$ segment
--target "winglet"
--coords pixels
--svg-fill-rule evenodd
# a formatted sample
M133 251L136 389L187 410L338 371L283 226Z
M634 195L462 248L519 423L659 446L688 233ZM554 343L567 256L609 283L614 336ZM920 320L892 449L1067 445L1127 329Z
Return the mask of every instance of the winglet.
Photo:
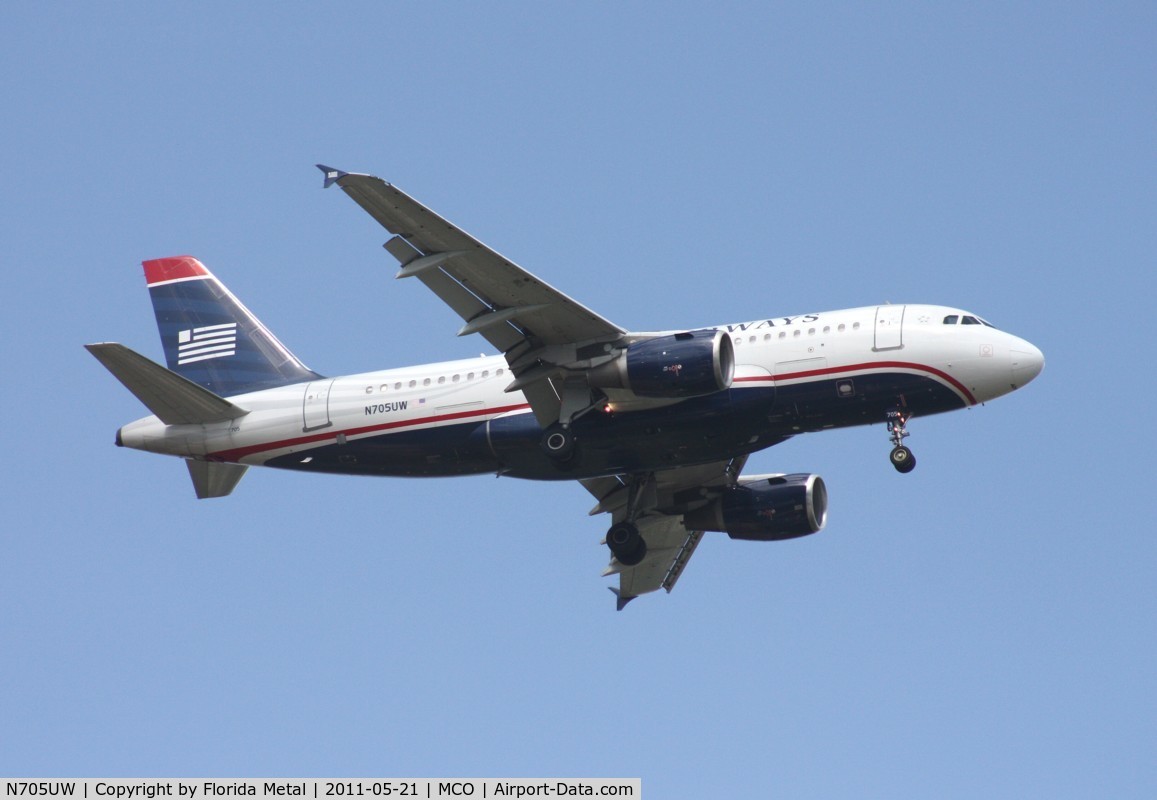
M330 167L320 164L316 164L317 168L321 170L325 176L323 188L328 188L349 173Z
M607 587L616 597L616 601L617 611L621 611L631 600L636 599L637 595L633 595L624 597L616 587Z

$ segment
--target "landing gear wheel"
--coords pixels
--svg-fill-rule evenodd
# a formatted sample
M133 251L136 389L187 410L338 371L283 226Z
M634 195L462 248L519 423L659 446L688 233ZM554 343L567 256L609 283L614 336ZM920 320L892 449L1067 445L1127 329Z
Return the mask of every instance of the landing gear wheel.
M906 426L907 421L911 418L911 413L904 407L903 398L900 398L902 404L886 411L887 427L893 447L889 458L894 468L902 474L910 473L916 465L916 460L910 449L902 444L903 440L909 436Z
M560 425L556 424L549 427L544 433L540 442L541 448L549 457L557 462L565 462L573 458L575 449L575 437L569 428L565 428Z
M890 460L895 469L902 474L910 473L916 466L916 460L910 449L903 445L895 447L890 453Z
M606 536L606 542L613 556L621 563L626 566L634 566L641 562L645 556L647 551L646 543L641 536L636 525L629 522L620 522L611 527Z

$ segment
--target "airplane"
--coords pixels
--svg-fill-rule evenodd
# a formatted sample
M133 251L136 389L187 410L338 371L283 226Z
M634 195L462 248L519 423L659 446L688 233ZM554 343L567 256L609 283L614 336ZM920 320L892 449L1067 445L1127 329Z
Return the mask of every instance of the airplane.
M86 348L153 413L117 430L115 445L184 458L198 499L228 496L251 465L325 473L414 477L494 474L533 480L576 480L596 498L591 514L610 514L606 538L618 610L640 594L673 588L706 532L722 532L738 540L778 541L817 533L827 521L828 490L821 476L808 473L742 475L748 456L803 433L883 423L889 435L891 464L900 474L917 464L905 441L911 419L976 406L1021 388L1042 372L1045 358L1037 347L966 310L936 305L888 304L703 327L637 333L617 325L558 291L380 178L321 166L325 188L337 185L393 236L383 246L400 264L397 278L416 278L462 318L458 336L481 335L500 354L329 378L305 366L199 260L186 255L142 262L168 366L162 366L118 343L88 344Z

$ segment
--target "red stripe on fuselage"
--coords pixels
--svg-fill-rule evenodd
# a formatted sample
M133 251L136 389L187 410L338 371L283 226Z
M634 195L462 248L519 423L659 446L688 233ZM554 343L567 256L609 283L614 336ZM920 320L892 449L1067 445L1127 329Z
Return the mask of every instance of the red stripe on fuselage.
M483 416L492 417L519 410L529 410L529 405L524 403L515 405L486 409L479 409L408 420L401 420L362 427L316 434L215 452L208 455L209 459L232 462L237 462L243 458L257 453L336 439L336 435L354 436L371 433Z
M936 368L910 362L883 361L881 362L872 362L791 373L786 373L768 377L759 376L736 378L734 382L760 382L796 380L835 375L845 373L884 369L905 369L923 372L936 377L949 384L964 397L969 405L975 405L977 401L971 392L954 377Z
M143 262L147 284L151 286L155 284L169 281L197 277L205 277L210 275L209 271L195 258L188 256L178 256L151 260Z

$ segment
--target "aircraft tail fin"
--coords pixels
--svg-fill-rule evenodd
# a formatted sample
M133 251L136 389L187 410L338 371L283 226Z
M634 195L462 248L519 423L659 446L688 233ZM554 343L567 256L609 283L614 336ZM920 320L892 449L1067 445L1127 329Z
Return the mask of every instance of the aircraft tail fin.
M95 357L136 397L165 424L199 424L222 421L244 416L249 412L171 370L167 369L119 343L97 343L84 346Z
M226 396L319 379L321 375L309 369L295 356L198 260L188 255L142 262L169 370L220 396Z

